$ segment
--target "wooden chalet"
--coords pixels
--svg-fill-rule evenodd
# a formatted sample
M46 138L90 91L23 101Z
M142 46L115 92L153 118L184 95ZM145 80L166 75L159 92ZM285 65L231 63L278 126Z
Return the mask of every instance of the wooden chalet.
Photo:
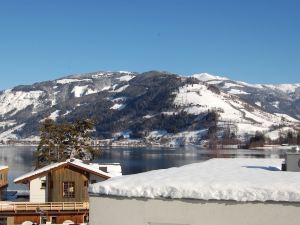
M89 201L88 188L89 184L103 181L112 177L121 175L121 168L119 164L107 164L85 163L83 161L76 159L71 159L64 162L55 163L28 173L15 179L14 182L16 183L29 185L29 189L30 197L29 202L13 203L0 207L0 213L8 215L7 220L7 224L29 224L26 222L41 224L62 224L67 222L76 224L83 223L87 223L89 212Z
M0 166L0 201L6 200L7 195L8 179L8 167L6 166Z

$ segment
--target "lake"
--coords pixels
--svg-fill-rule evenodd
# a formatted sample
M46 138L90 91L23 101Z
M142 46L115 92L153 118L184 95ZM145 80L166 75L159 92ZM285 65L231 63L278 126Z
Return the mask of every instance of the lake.
M102 153L95 161L100 163L117 162L121 163L123 174L133 174L156 169L163 169L198 162L213 158L231 158L235 157L252 158L281 158L284 156L285 150L247 150L243 149L233 150L209 150L196 147L188 147L172 149L166 148L141 148L123 147L121 148L107 148L103 149ZM9 165L9 190L27 189L26 185L17 185L12 182L17 177L25 173L30 171L34 168L33 163L33 153L36 147L22 146L0 146L0 165Z

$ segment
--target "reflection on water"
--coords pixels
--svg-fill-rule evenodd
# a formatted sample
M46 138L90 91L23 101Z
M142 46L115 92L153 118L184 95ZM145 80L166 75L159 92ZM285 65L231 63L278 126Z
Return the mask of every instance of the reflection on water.
M9 188L7 189L13 190L20 189L24 189L28 188L24 185L17 185L13 183L13 180L17 177L25 173L30 171L34 168L33 165L33 152L35 149L35 147L27 147L29 146L21 147L15 147L11 146L7 147L1 146L0 149L0 165L5 165L9 166Z
M94 161L103 163L114 162L119 162L122 166L123 174L132 174L157 169L163 169L203 161L212 158L231 158L235 157L246 158L282 158L284 154L284 150L240 150L212 150L202 149L195 147L186 147L184 148L171 149L157 148L121 148L103 149L102 154ZM9 190L22 189L26 189L26 185L17 185L12 182L17 177L33 169L33 153L36 147L14 147L0 146L0 165L9 165Z
M242 149L234 150L211 150L203 149L195 147L186 147L184 148L171 149L155 148L122 148L104 149L101 156L95 161L100 162L120 162L122 166L123 174L131 174L138 173L155 169L162 169L203 161L212 158L232 158L236 157L245 158L282 158L284 154L284 150L246 150Z

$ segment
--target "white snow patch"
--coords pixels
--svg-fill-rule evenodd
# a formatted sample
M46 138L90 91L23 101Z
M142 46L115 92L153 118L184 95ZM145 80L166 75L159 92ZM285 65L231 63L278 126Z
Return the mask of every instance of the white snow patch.
M174 104L178 106L185 107L185 111L192 114L199 114L205 112L209 110L214 110L218 111L223 110L220 114L223 119L232 119L230 120L239 119L242 117L242 113L231 105L234 101L230 100L226 94L217 94L209 90L205 85L199 84L194 84L192 85L185 85L184 87L180 88L178 92L174 101ZM238 107L242 107L239 103Z
M18 123L14 120L6 120L8 121L4 121L0 122L0 127L3 128L13 126Z
M25 123L18 125L9 129L10 130L3 131L5 132L0 133L0 140L15 139L17 139L18 138L16 134L13 134L13 132L20 130L25 126Z
M150 114L143 116L143 118L148 119L149 119L155 116L156 115L148 115Z
M199 80L203 81L218 80L228 80L228 78L219 76L212 75L207 73L199 73L201 74L196 74L192 75L192 77L197 78Z
M177 115L178 113L179 112L171 111L164 111L166 112L161 112L161 114L166 115L172 116L173 115Z
M241 85L250 87L255 88L260 88L258 89L264 88L264 86L260 84L251 84L241 81L234 81L237 83L241 84Z
M282 127L284 128L277 129L266 133L265 136L270 138L271 140L275 140L279 138L280 136L280 134L284 134L292 129L290 128L292 127Z
M115 90L115 89L117 85L114 85L113 87L113 91L110 92L120 92L124 91L128 86L129 88L129 85L124 85L119 88Z
M208 84L214 85L219 84L223 82L222 80L210 80L212 81L207 81Z
M147 138L159 138L167 134L168 134L166 130L154 130L156 131L152 131L148 134Z
M65 116L69 114L70 113L72 112L69 110L68 110L61 116Z
M52 112L49 117L51 119L55 121L59 115L60 110L55 110L57 111Z
M295 92L297 88L300 88L300 84L280 84L276 85L270 84L268 84L263 86L268 87L275 90L279 90L281 91L289 94Z
M262 106L262 103L258 101L254 103L256 104L256 105L260 107Z
M132 74L132 72L126 71L119 71L119 73L130 74Z
M124 137L122 138L129 139L131 134L132 134L132 131L130 130L124 130L126 131L118 132L114 133L113 136L115 138Z
M102 76L106 74L104 73L100 73L92 75L92 78L96 79L101 77Z
M100 90L103 91L108 90L112 87L110 86L105 86Z
M225 88L238 87L244 87L242 85L234 83L226 82L223 87Z
M227 92L230 94L238 94L236 95L241 94L250 94L248 93L238 89L232 89Z
M85 95L87 95L94 94L98 92L97 90L88 89L85 93Z
M111 100L113 102L120 102L128 100L127 99L127 97L118 97Z
M71 92L72 94L73 92L75 97L79 97L83 96L83 93L86 92L86 91L88 87L88 85L84 85L86 86L75 86Z
M279 117L283 118L288 121L293 122L300 122L300 121L286 114L275 113L275 115L279 116Z
M60 110L55 110L57 111L52 112L48 117L41 120L39 121L42 122L43 122L47 119L51 119L55 121L56 121L57 117L58 118Z
M275 108L278 108L279 106L280 101L279 103L279 101L275 101L271 103Z
M127 81L127 82L134 78L136 76L130 75L125 75L116 79L119 79L121 81Z
M90 82L93 80L89 79L60 79L62 80L57 80L56 83L59 84L67 84L75 82Z
M127 106L124 104L120 104L116 103L109 109L120 110L121 110L125 108Z

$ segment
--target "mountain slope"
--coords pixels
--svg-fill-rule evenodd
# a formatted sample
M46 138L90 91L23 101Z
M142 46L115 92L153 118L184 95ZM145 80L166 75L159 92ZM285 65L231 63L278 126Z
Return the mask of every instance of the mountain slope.
M38 135L40 123L47 118L61 122L66 121L70 122L84 118L94 119L96 123L96 130L95 135L100 138L109 138L113 136L127 133L134 138L152 138L163 133L192 138L191 134L203 136L211 125L208 116L209 112L216 111L220 114L219 126L231 125L241 137L247 134L252 134L256 131L268 132L279 127L290 127L294 128L297 124L300 113L300 104L299 95L300 85L252 85L207 74L200 74L189 77L183 77L165 72L151 71L141 74L122 71L120 72L100 72L69 76L57 80L43 82L25 86L20 86L0 92L0 140L32 138Z
M261 108L266 111L271 113L286 114L296 119L300 119L300 83L296 84L280 84L276 85L266 84L249 84L244 82L231 80L227 78L215 76L207 74L198 74L193 76L194 77L209 84L213 84L225 92L239 96L243 100L250 104Z

